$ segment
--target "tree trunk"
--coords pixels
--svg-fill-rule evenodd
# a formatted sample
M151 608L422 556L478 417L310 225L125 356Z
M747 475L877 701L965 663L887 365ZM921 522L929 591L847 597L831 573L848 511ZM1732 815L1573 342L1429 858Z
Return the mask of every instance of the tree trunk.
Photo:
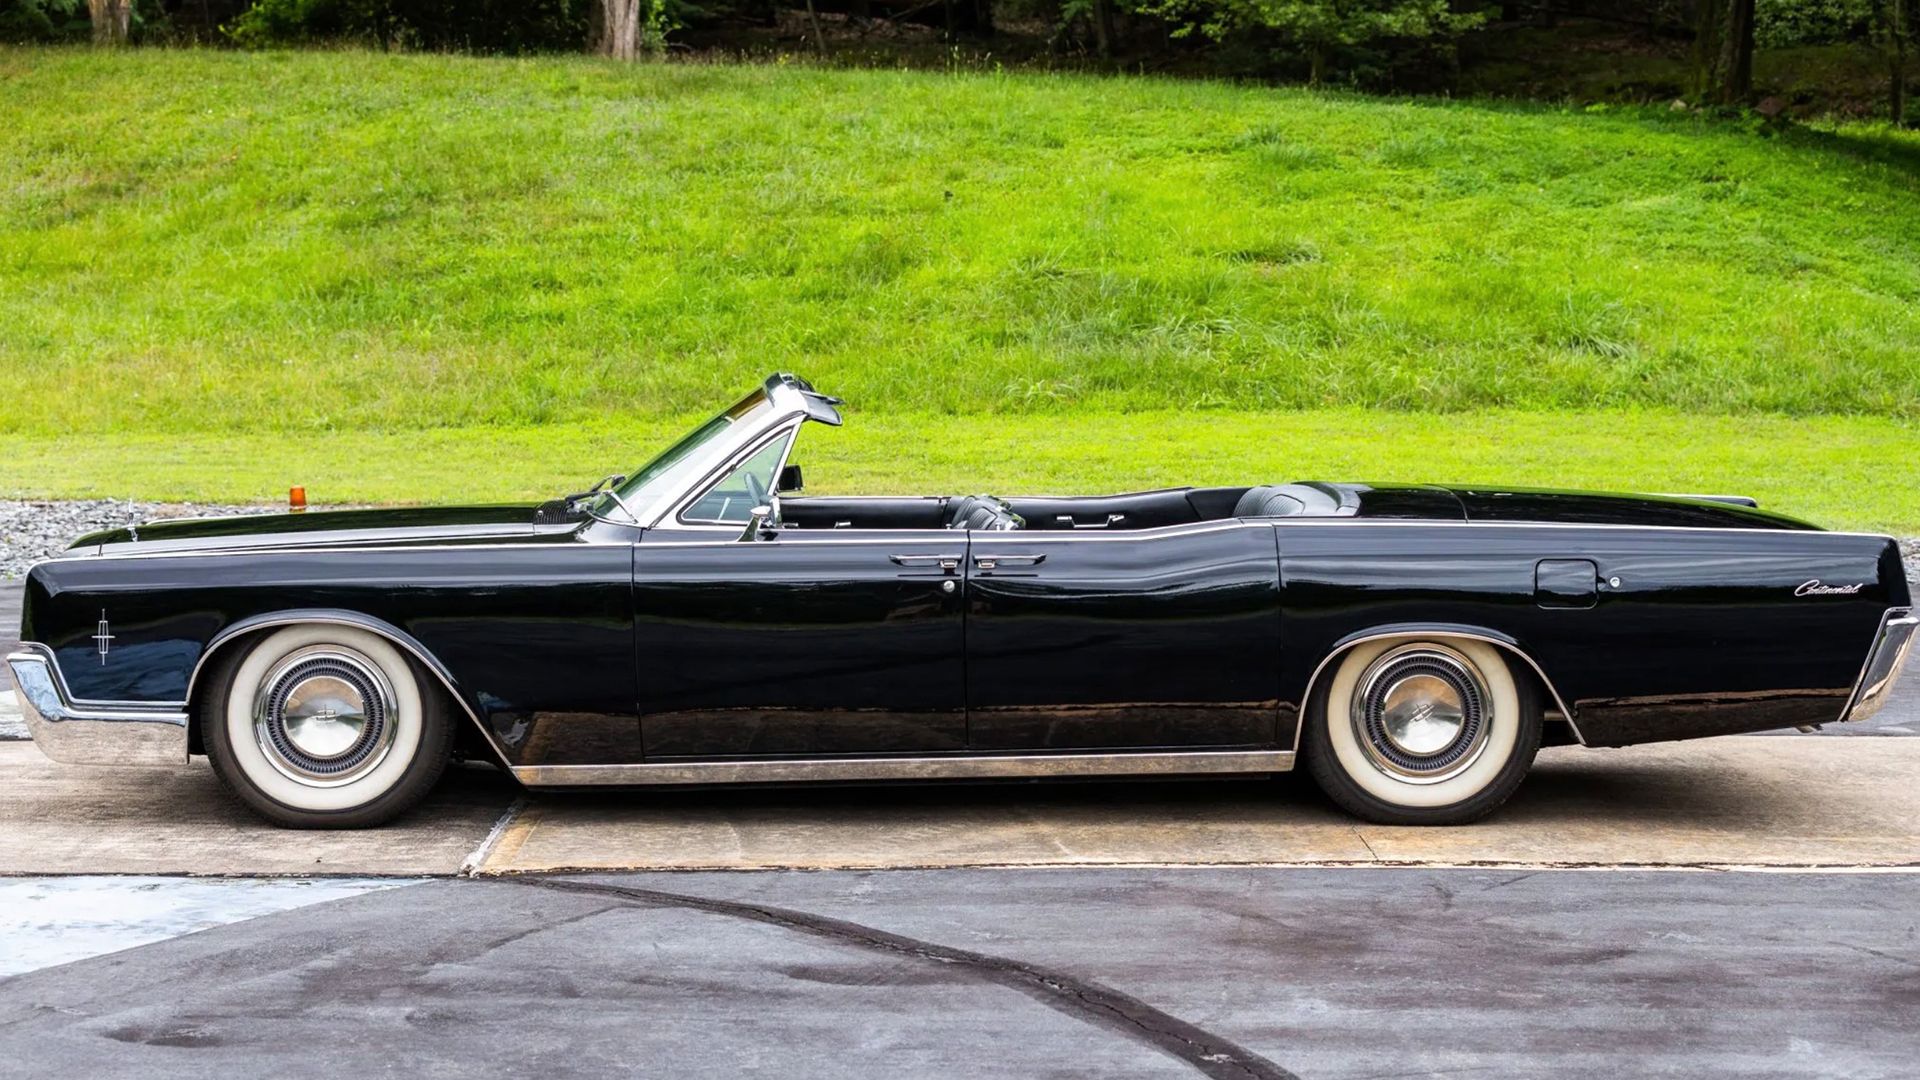
M1726 34L1721 65L1723 78L1720 101L1728 105L1745 105L1752 97L1752 74L1755 28L1755 0L1730 0L1727 7Z
M1719 83L1719 78L1722 35L1726 18L1728 0L1699 0L1698 18L1692 53L1691 89L1696 102L1703 102L1712 97Z
M813 0L806 0L805 8L810 28L814 41L816 53L824 56L826 49L823 32Z
M639 49L639 34L642 0L600 0L602 19L597 36L597 51L600 55L623 61L632 61L637 58Z
M93 43L98 46L114 47L126 44L129 40L131 11L133 0L88 0Z
M1112 57L1114 30L1110 0L1092 0L1092 20L1097 52L1100 58L1105 59Z
M1908 17L1907 7L1910 0L1891 0L1889 11L1889 25L1891 74L1890 87L1890 114L1892 123L1896 128L1906 124L1906 83L1908 74L1907 55Z

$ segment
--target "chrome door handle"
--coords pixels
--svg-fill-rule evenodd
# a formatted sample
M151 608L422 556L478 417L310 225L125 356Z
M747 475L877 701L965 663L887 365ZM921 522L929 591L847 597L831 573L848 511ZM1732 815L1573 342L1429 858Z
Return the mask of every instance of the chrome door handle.
M974 565L980 570L989 571L1001 566L1033 566L1044 562L1046 556L1042 554L983 554L974 557Z
M961 556L954 554L892 554L889 559L894 563L904 567L936 567L948 573L958 570L961 563Z

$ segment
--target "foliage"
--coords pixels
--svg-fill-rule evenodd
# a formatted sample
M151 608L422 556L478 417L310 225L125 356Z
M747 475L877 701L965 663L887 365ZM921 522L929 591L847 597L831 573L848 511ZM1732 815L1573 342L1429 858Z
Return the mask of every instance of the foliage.
M1459 34L1484 22L1485 14L1478 11L1456 12L1450 0L1166 0L1155 10L1178 24L1173 32L1177 37L1199 32L1217 41L1245 33L1271 33L1283 47L1309 59L1311 81L1319 82L1335 64L1351 68L1355 63L1376 58L1373 50L1384 43L1448 45Z
M83 0L0 0L0 42L22 43L51 41L69 34L76 14L84 21L85 11Z
M379 53L0 49L0 434L262 434L303 446L348 433L680 416L780 368L804 371L874 412L1062 416L1086 409L1304 409L1337 405L1421 412L1657 408L1699 413L1868 414L1920 419L1920 136L1843 128L1763 137L1697 113L1375 98L1166 80L674 64L622 66L580 57L497 60Z
M1874 0L1756 0L1756 43L1761 48L1779 48L1861 41L1866 39L1875 17Z
M587 33L588 0L258 0L226 29L234 43L252 47L326 41L348 41L436 50L457 49L480 52L509 53L578 48Z

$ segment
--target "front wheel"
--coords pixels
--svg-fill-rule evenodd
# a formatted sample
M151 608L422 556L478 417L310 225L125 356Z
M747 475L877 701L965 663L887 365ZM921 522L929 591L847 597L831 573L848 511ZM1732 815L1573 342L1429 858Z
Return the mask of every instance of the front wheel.
M1516 675L1501 649L1478 641L1396 638L1359 644L1341 657L1332 675L1316 687L1305 716L1304 746L1309 771L1323 791L1339 806L1369 822L1399 825L1461 824L1481 818L1507 801L1530 767L1541 741L1542 713L1531 680Z
M200 705L198 720L206 751L218 776L243 803L278 825L300 828L366 827L383 823L417 804L435 785L451 755L452 725L440 696L422 685L418 667L388 641L364 629L328 624L300 624L264 634L223 657Z

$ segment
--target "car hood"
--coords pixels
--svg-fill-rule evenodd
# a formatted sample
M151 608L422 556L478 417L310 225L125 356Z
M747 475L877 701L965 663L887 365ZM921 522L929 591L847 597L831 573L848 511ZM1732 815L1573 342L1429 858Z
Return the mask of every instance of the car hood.
M138 551L210 551L270 547L413 544L425 542L468 542L495 539L529 538L547 533L571 531L583 518L554 512L557 504L398 508L295 513L269 513L212 518L161 520L93 533L76 540L69 550L90 554Z
M1622 493L1485 486L1392 485L1353 484L1327 486L1343 492L1342 505L1352 505L1354 517L1411 517L1478 522L1532 522L1604 525L1811 530L1819 527L1795 518L1760 509L1737 497Z

